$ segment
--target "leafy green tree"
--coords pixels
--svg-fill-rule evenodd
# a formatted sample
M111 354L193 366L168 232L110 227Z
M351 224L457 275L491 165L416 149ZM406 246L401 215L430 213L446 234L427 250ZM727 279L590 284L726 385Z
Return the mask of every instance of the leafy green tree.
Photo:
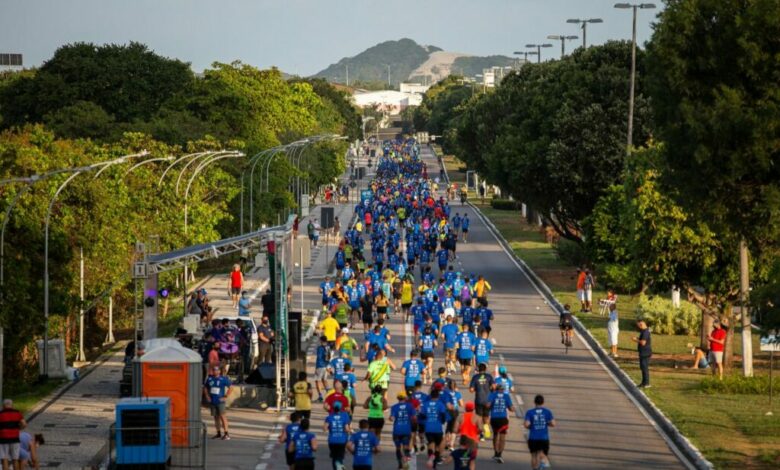
M90 43L76 43L60 47L51 59L45 62L34 75L21 78L0 90L0 107L2 111L4 128L29 122L42 122L46 115L82 101L91 101L120 122L130 122L136 119L148 119L173 95L191 86L195 76L186 63L157 55L142 44L133 42L127 45L108 45L96 46Z
M74 104L59 109L45 115L44 120L48 128L61 137L66 138L86 137L96 139L102 139L108 137L115 129L115 118L98 105L89 101L79 101Z

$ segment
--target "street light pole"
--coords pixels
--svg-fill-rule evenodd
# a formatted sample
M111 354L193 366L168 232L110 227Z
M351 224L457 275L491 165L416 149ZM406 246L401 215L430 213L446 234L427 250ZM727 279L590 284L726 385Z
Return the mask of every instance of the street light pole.
M574 35L550 35L546 38L553 40L560 40L561 44L561 60L565 55L565 41L570 40L578 39L578 36Z
M637 13L638 9L652 9L656 8L655 4L649 3L634 4L624 3L616 3L613 8L622 9L633 9L632 34L632 51L631 68L630 85L629 108L628 122L627 145L626 151L629 155L632 147L633 131L633 124L635 89L636 61L636 31Z
M512 54L519 55L524 55L524 64L528 63L528 56L531 55L538 55L538 53L534 51L516 51Z
M544 44L528 44L527 43L526 48L537 49L536 53L537 57L537 63L541 63L541 49L544 48L548 48L552 47L552 44L546 43L542 43Z
M575 24L581 24L581 26L583 37L582 36L583 41L582 45L585 49L587 46L586 36L587 34L587 26L590 22L592 24L599 23L603 23L603 20L600 18L591 18L589 19L568 19L566 23Z

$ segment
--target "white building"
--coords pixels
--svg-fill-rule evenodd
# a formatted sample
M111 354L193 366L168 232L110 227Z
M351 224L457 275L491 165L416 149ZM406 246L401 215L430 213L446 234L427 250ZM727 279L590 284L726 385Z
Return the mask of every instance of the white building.
M13 71L19 71L23 69L23 59L22 54L12 53L0 53L0 72Z
M406 93L410 93L425 94L430 87L430 85L425 85L418 83L400 83L400 92Z
M483 69L482 76L482 83L484 87L492 88L498 85L501 81L507 75L511 72L512 68L511 66L500 67L495 65L494 67Z
M353 96L356 106L362 108L371 107L375 107L380 111L384 113L393 115L398 114L409 106L419 106L422 101L422 94L404 92L392 90L382 90L384 91L356 92Z

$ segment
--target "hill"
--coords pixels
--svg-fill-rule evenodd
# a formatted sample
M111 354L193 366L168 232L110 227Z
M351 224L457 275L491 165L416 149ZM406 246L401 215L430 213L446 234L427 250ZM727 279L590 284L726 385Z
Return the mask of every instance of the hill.
M472 76L491 66L510 66L515 64L515 59L504 56L494 56L480 57L454 52L448 52L434 46L422 46L407 37L396 41L385 41L367 49L356 56L344 58L312 76L338 83L345 83L346 73L348 67L350 84L361 88L378 89L386 88L388 81L388 64L390 68L390 82L395 89L400 82L411 81L426 83L434 83L452 74Z

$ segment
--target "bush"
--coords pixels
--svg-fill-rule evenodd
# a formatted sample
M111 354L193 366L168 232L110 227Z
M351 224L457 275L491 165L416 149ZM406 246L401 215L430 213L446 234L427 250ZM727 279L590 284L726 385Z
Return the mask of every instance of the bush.
M681 308L674 308L670 299L657 296L650 297L642 295L637 306L635 313L636 318L645 320L649 325L654 333L670 335L677 334L684 334L689 335L698 332L701 320L701 310L692 304L687 302L681 302Z
M710 376L703 379L700 384L700 388L702 392L710 394L738 394L761 395L768 394L769 390L769 379L768 375L759 375L752 377L746 377L736 374L731 375L725 375L722 381L714 376Z
M557 257L566 263L572 266L582 266L588 264L588 259L583 246L580 244L571 240L561 238L555 245L554 247Z
M520 210L520 204L518 201L505 199L499 199L493 198L491 201L491 207L497 210Z

